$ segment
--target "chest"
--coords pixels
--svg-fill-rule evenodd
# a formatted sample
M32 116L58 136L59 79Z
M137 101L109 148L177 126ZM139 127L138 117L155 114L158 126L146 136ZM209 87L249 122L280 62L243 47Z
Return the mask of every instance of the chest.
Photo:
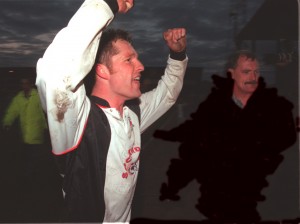
M122 117L116 110L112 109L105 109L104 111L109 123L111 131L111 139L109 147L107 159L107 163L108 167L115 169L123 169L134 164L138 162L139 158L141 143L140 135L139 122L137 115L128 108L124 108L124 111Z

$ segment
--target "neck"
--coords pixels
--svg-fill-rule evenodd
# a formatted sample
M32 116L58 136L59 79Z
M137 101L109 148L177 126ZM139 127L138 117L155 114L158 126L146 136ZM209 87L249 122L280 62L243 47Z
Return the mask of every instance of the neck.
M119 112L122 116L123 112L123 107L125 102L126 101L119 98L121 97L115 97L111 94L107 94L107 92L101 91L98 90L100 89L94 88L91 94L91 95L95 96L99 98L101 98L107 101L109 105L109 107L114 108L119 111Z
M233 96L236 100L240 101L240 103L244 106L242 107L246 106L247 102L251 96L253 94L249 93L242 93L238 91L233 90L235 91L233 91Z
M30 96L31 90L24 90L23 93L24 91L24 96L27 98Z

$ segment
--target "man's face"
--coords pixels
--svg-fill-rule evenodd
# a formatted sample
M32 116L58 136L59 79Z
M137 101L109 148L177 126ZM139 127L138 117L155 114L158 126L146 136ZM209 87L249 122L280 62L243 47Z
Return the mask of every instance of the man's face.
M229 70L231 74L234 81L234 93L236 96L248 94L252 94L257 88L258 84L259 72L259 65L257 60L252 60L249 58L244 57L246 56L241 56L238 60L237 67Z
M116 94L117 97L120 97L125 100L136 98L141 95L140 87L140 83L141 73L144 69L143 64L139 61L138 56L131 44L123 40L119 40L114 43L114 46L119 50L118 54L114 55L111 59L110 80L109 80L112 92Z
M32 85L29 80L25 79L22 79L21 82L21 87L24 92L29 92L31 90L32 86Z

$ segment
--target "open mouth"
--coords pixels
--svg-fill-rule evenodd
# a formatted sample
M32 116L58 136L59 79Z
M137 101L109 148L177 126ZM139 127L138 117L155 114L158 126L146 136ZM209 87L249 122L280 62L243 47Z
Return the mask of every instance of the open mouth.
M249 81L245 82L246 85L250 84L251 85L257 85L259 83L256 81Z
M137 82L140 82L140 77L135 77L133 80Z

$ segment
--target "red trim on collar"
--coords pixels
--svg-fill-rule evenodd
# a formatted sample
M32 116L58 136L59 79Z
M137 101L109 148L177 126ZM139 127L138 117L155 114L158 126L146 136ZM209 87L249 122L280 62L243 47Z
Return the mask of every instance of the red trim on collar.
M98 104L95 104L100 108L105 109L109 108L109 107Z

